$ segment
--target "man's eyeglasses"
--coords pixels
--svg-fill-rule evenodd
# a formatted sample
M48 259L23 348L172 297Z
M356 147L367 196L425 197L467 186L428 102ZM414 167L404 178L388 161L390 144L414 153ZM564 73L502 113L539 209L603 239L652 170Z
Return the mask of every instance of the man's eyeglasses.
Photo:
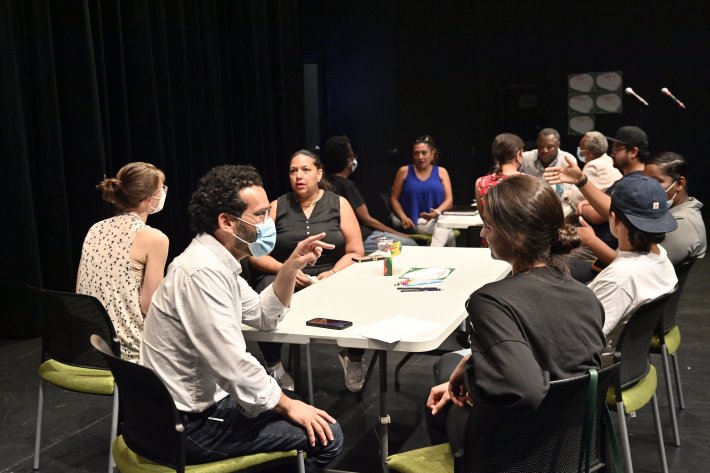
M244 211L243 214L248 214L253 216L258 223L262 223L265 222L268 217L270 212L270 208L260 212L254 212Z

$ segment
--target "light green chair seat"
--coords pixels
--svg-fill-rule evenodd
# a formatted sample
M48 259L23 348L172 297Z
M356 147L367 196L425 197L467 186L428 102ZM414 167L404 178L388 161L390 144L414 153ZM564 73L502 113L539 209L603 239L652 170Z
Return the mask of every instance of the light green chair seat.
M46 381L52 384L72 391L91 394L112 395L114 388L114 380L110 371L106 370L87 368L83 368L69 365L50 359L41 364L38 369L39 376Z
M657 377L655 367L650 364L650 369L646 376L633 386L623 390L623 396L624 410L625 414L629 414L638 410L645 406L653 397L656 391L657 385ZM610 388L607 392L607 396L606 401L609 406L615 408L617 401L615 397L614 389Z
M681 342L681 335L679 327L677 325L664 335L667 353L671 355L675 353L679 347ZM651 344L651 348L655 350L660 350L660 341L658 336L654 334Z
M421 233L413 233L408 235L411 238L416 241L419 246L428 246L431 244L432 236L433 235ZM461 233L459 229L453 229L454 238L458 238Z
M416 241L418 245L423 246L427 246L430 244L432 237L433 236L429 234L417 233L407 235L411 238Z
M452 473L454 470L454 459L448 443L418 449L392 455L387 459L387 463L389 470L405 473Z
M297 450L282 452L260 453L232 458L220 461L196 465L187 465L184 471L195 473L228 473L240 471L270 462L297 457ZM141 457L128 448L121 435L114 441L112 450L115 461L121 473L168 473L176 470L163 466Z

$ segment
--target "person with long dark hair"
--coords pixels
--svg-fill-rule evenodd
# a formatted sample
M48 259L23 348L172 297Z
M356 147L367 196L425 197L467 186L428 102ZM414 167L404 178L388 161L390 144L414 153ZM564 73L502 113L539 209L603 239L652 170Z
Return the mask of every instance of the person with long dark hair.
M430 422L443 421L446 414L440 412L452 402L461 407L477 403L513 408L536 408L544 399L551 381L577 376L592 368L599 368L604 344L602 329L604 315L602 306L589 288L570 277L564 255L581 243L575 228L565 224L562 207L555 191L538 177L516 174L489 189L482 216L484 224L480 234L488 240L493 258L508 262L512 267L511 275L501 280L485 285L474 292L466 303L468 313L467 324L472 352L460 358L448 381L433 387L426 404L434 416Z
M270 214L275 223L277 236L275 246L270 254L259 257L250 257L249 262L258 273L253 287L259 292L271 283L298 242L309 235L325 232L324 240L336 247L325 254L312 266L305 267L298 272L296 279L296 289L301 290L318 281L332 276L352 263L354 256L362 256L364 252L362 239L355 213L346 199L326 189L322 163L318 156L306 150L299 150L291 156L289 167L289 178L292 190L271 203ZM356 393L362 389L365 373L362 361L364 350L351 348L339 353L339 360L343 368L346 387ZM281 359L282 343L258 342L266 362L267 372L275 378L283 388L293 389L293 379L283 366Z
M475 187L475 193L477 205L480 212L485 204L485 197L489 189L499 183L506 178L515 175L520 174L519 170L522 163L522 157L524 150L524 141L518 136L511 133L503 133L496 136L493 141L491 148L491 155L493 159L494 166L490 173L480 177L476 180Z

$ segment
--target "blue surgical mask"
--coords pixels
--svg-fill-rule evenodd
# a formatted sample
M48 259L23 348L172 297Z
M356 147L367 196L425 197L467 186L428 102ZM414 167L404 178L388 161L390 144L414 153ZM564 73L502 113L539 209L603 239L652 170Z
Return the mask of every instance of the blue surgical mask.
M577 147L577 157L580 162L585 163L586 161L586 157L583 153L582 149L579 147Z
M250 243L246 241L237 235L233 234L236 238L247 245L252 255L256 257L267 255L274 249L276 240L276 230L274 221L270 218L267 217L264 222L257 224L253 224L237 217L236 218L242 222L257 228L257 235L255 241Z

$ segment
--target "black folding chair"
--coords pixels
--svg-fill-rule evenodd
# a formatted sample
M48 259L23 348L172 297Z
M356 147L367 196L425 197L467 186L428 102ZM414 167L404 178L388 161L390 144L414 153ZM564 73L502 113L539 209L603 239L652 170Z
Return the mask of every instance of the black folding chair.
M185 435L181 416L168 390L158 376L149 368L117 358L102 338L97 335L90 335L91 345L102 355L113 374L120 391L121 419L121 434L113 443L113 454L120 471L135 473L141 472L154 473L161 471L174 471L184 473L186 468L185 455ZM250 472L272 467L280 463L295 463L300 473L305 471L303 452L293 450L285 452L258 453L197 465L189 465L191 473L234 472Z
M37 299L42 311L42 339L41 362L38 371L40 378L35 445L33 469L39 469L44 399L44 390L47 382L64 389L81 393L113 396L113 404L111 428L111 444L116 436L118 413L118 399L112 375L102 357L95 352L89 342L90 334L98 333L112 344L108 349L113 353L119 353L119 346L111 320L102 303L93 296L40 289L28 286L29 293ZM114 468L109 447L109 473Z
M388 460L389 470L401 472L429 473L433 471L445 471L473 473L492 472L563 472L576 473L586 470L587 458L589 462L589 471L601 470L608 465L608 447L616 445L611 421L605 403L607 389L618 375L619 364L599 371L595 387L590 374L552 382L545 398L537 409L513 409L476 405L470 409L452 409L447 416L447 430L450 443L393 455ZM614 439L607 444L607 437Z

